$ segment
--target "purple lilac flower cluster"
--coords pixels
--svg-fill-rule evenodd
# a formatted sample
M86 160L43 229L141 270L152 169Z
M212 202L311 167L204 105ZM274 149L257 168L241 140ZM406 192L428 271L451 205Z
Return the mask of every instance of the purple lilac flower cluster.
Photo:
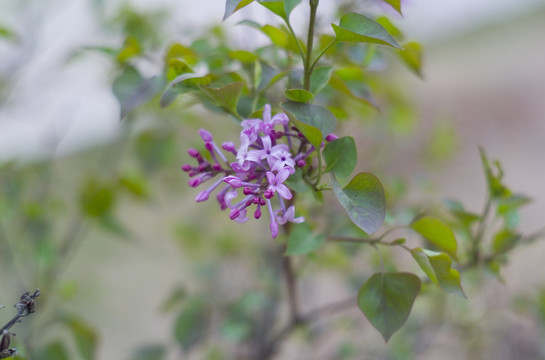
M183 164L182 169L190 175L189 186L196 187L220 174L221 176L208 187L196 196L196 202L206 201L212 192L219 188L216 197L222 210L230 208L230 219L240 222L248 221L247 211L252 207L254 218L259 219L262 214L261 208L266 206L269 212L271 237L276 238L278 234L278 226L290 222L299 223L304 221L304 217L295 217L295 209L293 205L287 205L286 200L292 199L292 193L284 183L295 171L296 167L306 167L306 159L315 149L311 146L302 146L307 140L294 128L289 128L289 120L286 114L281 113L271 116L271 107L266 105L263 112L263 119L252 119L241 121L240 147L231 142L226 142L219 146L215 143L211 133L203 129L198 131L205 144L205 148L209 155L208 160L196 149L188 149L189 155L197 160L198 165ZM235 156L236 161L230 163L223 151ZM302 142L294 153L293 139L298 139ZM274 209L273 198L277 198L278 208ZM244 198L238 200L240 189ZM285 139L285 143L278 142Z

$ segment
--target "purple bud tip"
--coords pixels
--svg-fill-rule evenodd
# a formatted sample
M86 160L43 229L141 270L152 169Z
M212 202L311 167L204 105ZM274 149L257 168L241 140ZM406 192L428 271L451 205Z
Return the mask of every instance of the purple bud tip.
M242 186L242 181L237 177L231 175L224 178L223 181L235 188L238 188Z
M198 178L193 178L188 181L189 186L194 187L195 187L199 186L202 182L200 178L201 177L196 177Z
M332 133L328 135L327 135L325 139L328 142L330 142L338 139L338 136Z
M198 174L200 173L196 171L191 171L188 173L189 177L193 177L197 175Z
M253 204L260 205L261 203L262 198L261 200L261 198L256 196L256 197L253 198Z
M209 192L205 190L198 194L195 200L197 201L195 202L202 202L208 200L209 196Z
M205 145L206 150L210 151L209 152L213 151L214 148L212 143L210 142L206 142Z
M300 167L305 167L306 165L306 161L304 159L300 159L297 161L297 165Z
M254 217L255 219L259 219L262 215L260 208L258 207L254 213Z
M253 199L250 199L246 201L245 206L246 207L248 207L252 205L253 203Z
M212 164L214 165L212 166L214 170L219 171L221 170L221 165L217 163L214 163L216 164Z
M271 222L270 225L271 234L273 239L275 239L278 235L278 226L275 222Z
M246 186L243 190L243 194L245 195L249 195L253 193L252 189L251 189L247 187Z
M198 171L201 172L202 172L208 168L209 164L210 163L205 162L203 163L201 163L198 167Z
M238 209L233 209L230 213L229 217L230 217L231 221L232 220L236 219L239 215L240 214L240 210Z
M189 148L188 151L188 153L191 157L196 158L200 156L199 151L195 149L191 148Z
M260 205L263 206L267 203L266 202L263 198L260 198Z
M203 141L208 142L209 142L213 141L213 137L211 133L204 129L200 129L199 132L199 134L203 140Z
M236 151L236 147L234 143L230 142L224 142L222 145L222 149L229 152L234 152Z
M184 164L182 165L182 169L184 172L188 172L192 170L192 166L189 164Z
M265 198L270 199L274 196L274 191L272 190L267 189L263 194Z

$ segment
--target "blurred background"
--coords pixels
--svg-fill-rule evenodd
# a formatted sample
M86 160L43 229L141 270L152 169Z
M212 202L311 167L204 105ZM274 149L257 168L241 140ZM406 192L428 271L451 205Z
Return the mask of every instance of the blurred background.
M235 305L237 294L253 294L260 283L275 276L260 270L251 277L247 269L261 269L261 243L247 234L260 232L264 224L244 224L244 232L212 203L194 204L197 191L188 187L186 175L178 169L187 160L186 148L201 146L195 136L199 127L214 128L223 115L183 103L161 110L155 93L165 85L129 78L119 59L120 50L145 54L132 60L146 79L161 74L165 50L174 42L188 42L214 34L224 38L234 47L249 50L266 40L234 25L245 18L274 23L278 22L254 3L219 25L224 13L224 0L188 1L21 0L0 2L0 165L0 304L11 305L23 291L41 287L46 310L13 328L30 353L41 353L44 359L59 355L63 346L86 359L138 359L182 358L168 346L181 336L173 333L181 300L195 293L208 294L211 303L224 299ZM387 82L395 84L389 96L396 101L396 109L354 124L343 122L337 132L354 133L365 151L360 154L359 170L377 172L398 201L414 205L449 198L459 199L470 211L479 213L484 205L485 185L478 148L483 147L491 158L501 160L508 187L533 199L520 213L519 226L525 234L541 230L545 221L545 46L545 4L542 0L437 2L429 0L409 0L404 3L404 17L371 1L342 4L387 15L411 39L424 44L423 77L418 77L392 59ZM281 359L352 359L363 348L368 356L389 359L444 359L465 357L475 359L544 359L545 281L539 266L545 250L541 242L517 250L501 270L501 281L489 274L470 274L463 281L469 301L433 296L416 304L415 321L397 336L388 350L355 307L333 325L342 332L358 328L366 339L354 339L355 345L332 340L316 353L304 348L304 333L282 350ZM337 280L347 272L361 270L359 281L370 275L369 264L352 265L349 255L327 247L302 273L318 272L301 286L310 308L345 298L354 291ZM318 24L325 30L334 20L338 2L322 0ZM244 333L235 320L223 327L227 340L217 340L227 348ZM128 104L123 91L132 84L151 96ZM299 6L292 16L298 33L305 27L306 6ZM237 129L226 121L220 142L236 135ZM216 359L213 347L190 357ZM10 318L9 308L0 312L4 323ZM128 37L138 39L137 51L131 48ZM418 316L432 311L428 321Z

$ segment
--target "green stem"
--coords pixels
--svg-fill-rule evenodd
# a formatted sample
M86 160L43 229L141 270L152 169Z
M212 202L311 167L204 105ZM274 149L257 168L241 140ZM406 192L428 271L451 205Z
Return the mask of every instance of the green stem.
M294 40L296 43L299 50L300 55L303 62L304 63L306 62L305 55L300 43L291 25L288 20L285 20L287 26L290 33L294 39Z
M481 255L480 245L483 239L484 233L486 229L486 224L493 200L491 196L488 196L484 209L482 213L475 237L473 239L471 254L472 261L476 264L479 263Z
M324 48L317 56L312 63L312 64L310 67L309 71L312 75L312 73L319 60L330 48L336 44L336 41L333 41Z
M308 91L310 90L310 78L312 73L311 60L312 52L313 48L314 34L315 23L318 4L320 0L309 0L310 10L310 18L308 31L307 42L307 50L306 57L304 63L304 89Z

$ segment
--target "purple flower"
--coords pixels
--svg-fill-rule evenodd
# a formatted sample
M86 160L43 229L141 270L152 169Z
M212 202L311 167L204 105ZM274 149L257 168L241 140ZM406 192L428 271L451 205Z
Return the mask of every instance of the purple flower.
M288 222L296 223L300 223L305 221L305 218L301 216L301 217L294 218L295 213L295 209L293 205L291 206L290 206L286 209L279 209L275 211L275 215L277 223L281 225L283 225L287 223Z
M275 175L271 172L267 172L266 174L269 185L268 190L276 192L285 199L291 199L292 195L290 191L287 186L282 183L288 178L290 174L290 170L288 168L284 168Z
M278 226L290 222L304 222L304 217L295 217L295 209L293 205L286 208L283 199L292 199L292 193L284 183L295 170L296 165L306 164L305 160L315 149L296 129L288 127L289 119L285 114L272 115L270 105L266 105L263 111L263 119L248 119L241 122L240 143L238 147L232 142L227 141L222 143L221 147L215 143L213 135L206 130L200 129L199 134L203 141L205 151L209 154L203 154L198 150L189 148L188 153L197 164L184 164L181 169L189 174L189 186L196 187L211 179L216 178L211 186L197 195L196 202L208 201L212 192L219 188L216 198L222 210L230 209L229 217L239 223L249 220L247 215L250 207L255 219L262 218L262 207L267 206L270 222L269 227L273 238L278 237ZM275 131L276 124L283 127L283 131ZM242 188L243 196L239 197L238 188ZM292 149L299 149L297 153L292 153ZM274 201L275 192L279 195ZM229 161L225 155L232 156ZM292 143L299 140L299 145Z

